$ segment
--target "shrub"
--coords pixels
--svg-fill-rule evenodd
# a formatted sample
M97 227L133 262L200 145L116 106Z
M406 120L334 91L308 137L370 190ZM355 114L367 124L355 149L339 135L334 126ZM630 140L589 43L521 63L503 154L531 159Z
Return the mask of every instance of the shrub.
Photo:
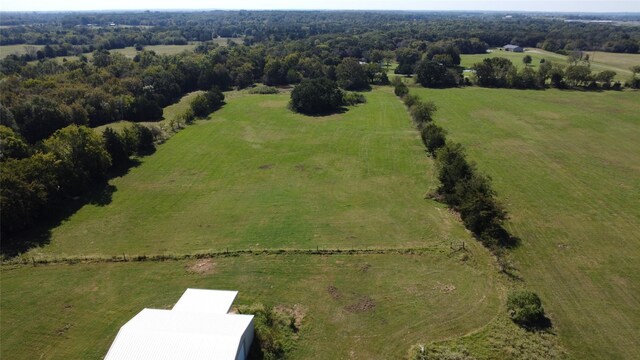
M316 79L311 79L303 81L293 89L291 96L290 107L297 112L310 115L326 114L337 111L343 104L343 96L342 92L338 87L336 83L326 78L320 78Z
M223 105L224 101L224 95L216 86L210 90L204 93L197 96L192 100L191 104L191 108L196 117L204 117L208 115Z
M413 95L407 94L402 98L405 105L409 108L410 108L417 103L421 101L417 95Z
M343 97L343 101L344 105L350 106L355 105L362 103L366 103L366 99L364 95L360 93L350 92L346 92Z
M280 92L277 88L265 85L259 85L257 86L252 88L248 90L249 95L250 94L277 94Z
M408 87L404 83L400 82L399 84L395 85L394 90L395 95L402 98L403 97L407 95L409 91Z
M445 130L438 126L432 123L429 123L421 128L421 137L424 144L430 154L434 157L437 150L445 145L446 141L446 134Z
M417 125L421 126L426 123L432 121L432 115L437 109L436 105L432 102L423 102L419 101L412 105L409 111L412 118Z
M293 348L298 330L296 319L289 314L265 306L261 304L255 304L250 306L239 306L237 309L239 314L250 314L254 315L255 336L249 355L249 359L256 359L273 360L286 358L287 353Z
M522 325L528 326L532 326L540 324L545 319L544 312L540 299L537 294L526 290L521 290L509 294L507 301L507 309L510 316L513 321Z

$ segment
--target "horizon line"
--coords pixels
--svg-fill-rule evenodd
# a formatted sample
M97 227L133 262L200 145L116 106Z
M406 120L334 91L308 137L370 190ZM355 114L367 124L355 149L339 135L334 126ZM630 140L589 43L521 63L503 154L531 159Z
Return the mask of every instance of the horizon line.
M141 8L139 9L72 9L50 10L4 10L0 9L0 13L70 13L113 12L145 12L149 11L160 12L191 12L214 11L288 11L311 12L327 11L328 12L337 12L341 11L350 12L427 12L436 13L455 12L459 13L472 12L495 13L532 13L555 14L615 14L640 15L640 11L632 10L634 11L568 11L520 10L511 10L456 9L447 10L441 9L337 9L339 8L329 9L279 8L272 9L266 8L242 8L232 9L210 8Z

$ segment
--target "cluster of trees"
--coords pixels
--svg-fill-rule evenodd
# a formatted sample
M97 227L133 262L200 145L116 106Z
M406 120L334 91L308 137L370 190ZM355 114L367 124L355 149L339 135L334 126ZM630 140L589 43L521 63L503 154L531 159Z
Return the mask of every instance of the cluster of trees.
M15 243L12 235L33 225L46 213L56 213L60 205L75 197L80 196L96 184L104 181L112 169L125 165L131 155L135 153L146 153L153 149L154 139L149 129L136 124L126 129L120 134L108 128L102 135L86 126L71 125L56 131L36 146L31 146L18 134L8 127L0 125L0 138L2 145L2 156L0 160L0 199L3 245L4 250L19 248L22 244Z
M613 71L607 70L593 74L588 62L573 62L566 66L548 61L542 62L539 66L537 72L527 65L519 71L509 59L498 57L485 59L480 63L474 64L473 69L475 73L476 82L479 86L504 88L537 89L545 88L548 82L552 87L560 88L571 87L581 87L593 89L621 89L622 83L612 81L617 74Z
M297 112L309 115L318 115L327 114L338 111L344 104L343 92L339 88L336 82L326 78L313 79L305 80L295 87L291 93L290 108Z
M434 124L432 120L436 107L433 103L421 101L417 96L409 94L407 86L397 77L394 81L394 91L403 101L408 108L410 114L420 133L424 144L429 154L435 158L438 178L441 184L434 195L436 199L445 203L460 213L464 225L482 241L489 248L495 248L501 245L505 245L509 238L503 227L503 221L508 217L504 208L496 198L496 194L492 187L490 178L480 173L474 164L467 160L464 150L460 144L447 141L445 130Z

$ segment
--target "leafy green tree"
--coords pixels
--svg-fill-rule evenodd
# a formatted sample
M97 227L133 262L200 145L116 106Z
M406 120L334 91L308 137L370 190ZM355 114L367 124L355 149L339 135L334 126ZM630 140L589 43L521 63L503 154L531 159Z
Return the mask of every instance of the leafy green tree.
M336 83L326 78L304 80L294 88L291 94L291 100L290 104L292 109L297 112L310 115L326 114L337 111L343 104L343 95Z
M214 87L214 88L206 92L195 97L192 101L190 106L193 112L196 117L205 117L222 106L224 103L224 95L218 88Z
M18 135L10 128L0 125L0 160L5 160L9 158L13 158L18 159L24 158L30 155L30 150L28 144Z
M445 130L431 122L422 127L420 130L422 140L429 153L433 156L435 156L436 151L442 147L446 144L446 134Z
M439 194L444 197L444 202L454 207L460 205L460 200L457 195L456 190L458 183L465 181L471 177L476 169L466 159L462 145L455 143L448 143L436 151L436 165L438 172L438 178L441 184L438 190Z
M456 196L460 202L458 208L465 227L482 239L492 238L501 230L503 221L506 219L506 212L503 207L495 198L495 193L491 187L490 178L474 173L472 176L456 185Z
M507 309L510 316L513 321L522 325L529 326L534 326L539 324L545 319L544 310L540 298L533 292L525 290L519 290L509 294L507 300Z
M508 59L500 57L493 58L489 58L485 59L480 63L473 64L473 69L475 73L477 80L479 86L494 87L509 87L509 79L516 70L511 61Z
M573 86L577 86L586 85L591 79L591 70L589 66L583 65L571 65L566 68L565 73L565 78L568 83Z
M129 153L126 145L121 135L119 134L110 127L107 127L103 132L102 136L104 141L105 147L111 158L112 162L112 166L115 168L122 166L128 162L129 158Z
M425 87L436 88L440 88L456 86L457 82L455 77L449 69L445 65L435 61L423 60L418 65L416 69L417 82Z
M430 101L426 102L420 101L411 106L409 110L411 117L416 124L420 127L427 123L432 121L433 115L437 109L436 104Z
M45 207L52 202L58 191L58 176L60 163L53 154L36 153L33 156L21 159L9 159L3 162L0 168L0 215L2 225L0 229L4 235L22 230L33 224ZM3 236L3 252L8 247L12 248L19 245L11 242L13 238Z
M525 65L527 66L531 64L532 62L532 57L529 55L525 55L522 60Z
M594 78L598 81L607 84L611 83L616 75L616 72L608 70L605 70L596 74Z
M13 114L10 110L0 103L0 125L6 126L6 127L10 128L15 131L19 131L19 128L14 118Z
M36 96L25 100L13 108L16 122L20 129L20 132L28 142L34 143L47 137L52 134L57 130L71 124L71 115L68 107L64 106L49 98L42 96Z
M354 58L345 58L336 68L337 85L346 90L364 90L369 88L369 84L366 72L362 65Z
M43 148L48 152L52 153L61 163L61 173L59 177L64 193L75 194L84 189L94 181L99 181L106 178L107 171L111 165L111 158L105 147L102 137L92 129L84 126L70 125L71 126L58 130L50 137L43 141Z

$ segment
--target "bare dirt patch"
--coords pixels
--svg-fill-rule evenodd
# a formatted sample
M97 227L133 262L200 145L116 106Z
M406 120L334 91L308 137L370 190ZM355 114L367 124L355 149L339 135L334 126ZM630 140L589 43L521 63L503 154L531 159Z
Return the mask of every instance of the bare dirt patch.
M265 164L260 166L259 165L259 169L263 170L267 170L273 168L274 164Z
M214 272L216 263L211 260L213 259L200 259L187 266L187 272L203 275L211 274Z
M433 288L434 290L438 290L441 292L446 294L454 292L456 289L456 287L452 284L443 284L439 282Z
M365 264L364 264L360 267L359 271L364 273L368 272L371 267L371 265L367 263Z
M327 291L331 297L335 300L342 298L342 294L341 293L335 286L331 285L330 284L327 288Z
M373 299L366 295L362 297L356 302L348 305L344 308L347 312L355 313L359 313L371 311L375 309L376 305Z

